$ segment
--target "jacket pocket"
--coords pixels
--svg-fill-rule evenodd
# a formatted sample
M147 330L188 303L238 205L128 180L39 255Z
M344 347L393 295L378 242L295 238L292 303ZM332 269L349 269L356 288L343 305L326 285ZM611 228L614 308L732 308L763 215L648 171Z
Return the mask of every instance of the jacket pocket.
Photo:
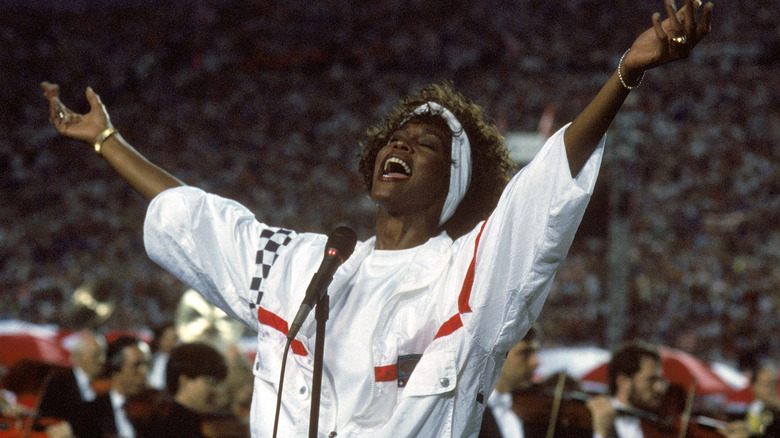
M257 347L257 351L253 366L253 374L257 377L270 382L278 382L281 370L281 360L286 339L283 334L274 329L261 324L258 330ZM288 355L293 354L291 350Z
M404 397L424 396L444 394L455 390L457 386L457 377L456 356L454 351L448 350L439 350L425 353L415 367L409 380L403 392Z

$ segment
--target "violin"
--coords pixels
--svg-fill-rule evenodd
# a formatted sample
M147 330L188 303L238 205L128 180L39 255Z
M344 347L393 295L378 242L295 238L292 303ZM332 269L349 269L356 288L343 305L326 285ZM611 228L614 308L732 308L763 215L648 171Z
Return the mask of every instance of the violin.
M249 438L250 434L249 425L236 416L229 414L213 414L205 417L201 422L201 432L205 438Z
M39 417L35 410L24 408L18 408L16 413L12 416L4 415L0 416L0 438L47 438L47 434L43 430L48 427L63 421L57 418Z
M56 372L63 368L33 361L23 360L18 362L4 378L0 387L16 393L20 393L32 397L34 407L23 404L6 405L4 400L0 398L0 407L3 413L0 417L0 438L47 438L46 428L65 422L61 418L41 416L38 410L41 395ZM39 386L34 385L37 381L41 381Z
M128 419L140 436L145 436L148 429L168 412L172 401L166 392L151 388L147 388L140 393L128 396L123 408Z
M174 401L168 393L152 389L148 389L141 393L127 398L124 409L129 421L133 424L138 436L143 437L152 437L155 423L161 421L171 412ZM249 425L232 414L210 413L199 415L199 427L201 435L205 438L250 438Z
M551 438L566 437L591 437L593 428L592 415L586 403L596 394L588 394L578 389L574 379L567 376L562 376L554 389L547 384L537 384L528 389L513 394L513 411L522 421L533 437ZM631 408L619 408L618 415L631 416L640 420L645 438L723 438L721 431L726 431L729 427L729 422L722 420L688 413L676 410L657 413ZM663 404L666 407L680 408L677 392L670 391Z

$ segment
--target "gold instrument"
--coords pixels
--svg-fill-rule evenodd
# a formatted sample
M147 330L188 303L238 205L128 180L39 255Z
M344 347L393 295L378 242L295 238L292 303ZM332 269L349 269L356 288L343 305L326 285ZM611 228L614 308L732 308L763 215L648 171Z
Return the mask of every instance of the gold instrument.
M184 342L204 342L215 346L222 347L232 344L238 341L246 330L245 326L209 302L193 289L189 289L182 296L178 304L175 316L175 324L179 338Z

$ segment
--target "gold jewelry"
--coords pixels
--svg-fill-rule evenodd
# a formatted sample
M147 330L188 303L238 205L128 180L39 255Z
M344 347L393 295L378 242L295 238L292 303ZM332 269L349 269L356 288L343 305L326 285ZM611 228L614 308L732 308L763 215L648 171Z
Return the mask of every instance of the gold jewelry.
M99 134L94 144L95 152L99 155L101 155L101 149L103 142L111 136L117 133L116 129L109 127Z
M630 91L636 88L640 85L642 80L644 76L644 70L640 77L633 86L627 85L623 77L622 72L622 67L624 59L630 50L630 47L622 56L619 62L617 71L619 80L621 84L626 90Z
M56 115L56 117L58 121L62 121L63 120L65 115L63 111L60 109L58 109Z
M674 37L670 38L671 41L678 44L685 44L687 41L687 36L684 35L679 37Z

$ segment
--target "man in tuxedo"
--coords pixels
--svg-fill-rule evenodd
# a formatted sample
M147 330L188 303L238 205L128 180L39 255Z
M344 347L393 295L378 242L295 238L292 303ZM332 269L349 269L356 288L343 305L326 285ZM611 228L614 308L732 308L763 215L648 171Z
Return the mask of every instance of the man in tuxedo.
M136 396L148 389L146 382L150 367L150 350L148 345L138 338L126 336L117 339L109 344L106 365L107 374L110 380L110 388L108 392L97 396L95 400L91 402L86 414L92 429L80 438L103 438L107 437L136 438L136 433L124 409L125 402L131 397Z
M665 403L670 402L665 397L670 384L663 375L663 358L657 346L640 340L633 340L624 343L614 350L607 368L607 377L610 396L603 395L595 396L588 401L587 406L591 413L593 424L593 438L615 437L620 438L640 438L657 435L657 432L650 430L653 426L641 420L639 416L619 414L620 410L626 411L637 410L656 414L661 413ZM722 436L729 438L747 438L747 428L743 421L734 421L725 425L725 429L716 431Z
M534 373L539 364L537 352L539 346L538 331L534 325L520 342L514 345L507 354L506 359L497 383L487 402L479 438L525 438L533 436L517 415L512 411L513 393L528 388L532 385Z
M90 330L82 330L71 335L63 340L63 345L69 350L73 367L53 374L42 394L38 410L41 417L61 419L69 423L73 433L77 436L82 436L86 434L90 424L85 422L83 413L87 403L92 401L97 397L91 385L101 371L106 359L106 342L102 336Z
M618 416L618 409L637 409L654 413L660 410L668 384L663 375L661 354L655 345L637 340L623 344L614 351L607 369L609 389L611 396L595 396L587 403L594 419L594 436L599 438L612 436L623 437L643 437L644 433L642 424L639 417L629 416Z

